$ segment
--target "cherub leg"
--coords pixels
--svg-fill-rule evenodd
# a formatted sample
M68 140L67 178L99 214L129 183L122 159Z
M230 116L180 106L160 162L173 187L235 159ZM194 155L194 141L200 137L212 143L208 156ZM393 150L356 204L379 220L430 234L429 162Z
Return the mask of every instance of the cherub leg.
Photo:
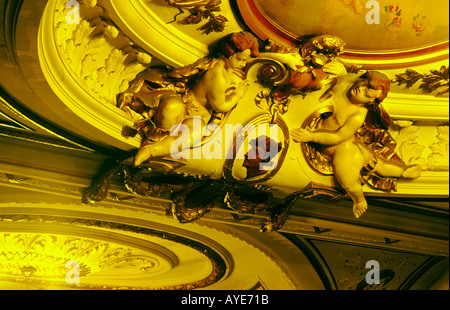
M163 99L160 103L153 117L153 121L156 128L168 131L175 125L182 122L185 114L185 106L182 100L178 96L170 95ZM138 166L143 162L152 157L157 157L171 154L170 153L171 144L175 141L176 137L172 137L168 135L157 142L151 142L147 140L144 140L135 157L133 165Z
M150 158L155 157L160 157L165 156L170 154L171 147L172 143L176 140L176 137L168 136L159 142L143 144L139 149L134 158L134 165L139 166L143 162Z
M360 172L365 162L364 154L360 150L355 144L351 143L336 150L333 156L333 162L332 160L335 178L344 189L353 201L353 211L355 218L359 218L367 209L368 205L363 192L362 186L359 180L360 178Z
M382 158L377 155L378 162L374 169L374 172L379 175L385 177L408 178L412 179L419 177L421 173L421 169L420 165L412 165L408 166L396 161L388 160Z
M203 135L203 130L205 126L205 122L202 120L196 122L193 118L188 118L179 125L177 134L175 132L158 142L145 144L142 145L136 154L134 162L135 166L139 165L144 161L152 157L160 157L178 153L185 149L193 147L201 142Z

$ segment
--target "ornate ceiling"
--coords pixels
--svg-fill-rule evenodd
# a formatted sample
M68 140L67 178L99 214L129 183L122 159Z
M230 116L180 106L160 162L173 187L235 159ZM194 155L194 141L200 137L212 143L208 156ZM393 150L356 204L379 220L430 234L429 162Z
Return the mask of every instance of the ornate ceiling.
M294 40L300 36L311 34L331 34L336 35L345 41L347 51L366 53L375 52L390 52L395 51L418 50L428 47L437 46L447 42L449 34L448 29L448 2L437 2L433 5L420 1L377 1L380 8L379 16L380 16L379 24L370 24L366 22L367 15L372 16L374 6L369 2L367 9L365 1L358 1L354 4L346 4L347 1L322 0L312 3L293 1L284 1L280 2L264 0L256 0L252 1L237 1L241 5L246 5L257 8L256 12L242 11L244 19L258 18L249 14L259 14L265 17L265 22L261 20L261 26L268 25L279 29ZM283 10L278 9L281 3Z
M104 0L80 0L80 22L72 23L71 8L66 0L0 0L0 275L0 289L129 289L136 290L199 289L279 289L288 290L311 289L448 289L448 96L443 68L448 67L448 3L439 3L439 9L419 1L380 1L381 25L368 25L363 22L367 9L347 5L352 1L328 0L309 2L248 0L226 1ZM360 220L351 215L351 201L343 196L331 174L318 173L305 156L305 149L291 140L290 130L311 120L310 115L327 106L318 100L323 92L291 97L292 102L275 122L279 126L278 139L285 146L276 159L280 165L258 179L247 181L241 159L179 160L168 158L155 160L149 171L158 175L158 181L149 182L146 175L130 174L118 168L103 181L100 172L136 151L142 141L140 136L124 137L123 126L134 126L134 119L117 105L117 97L129 87L138 74L153 66L164 65L177 67L190 64L207 55L211 45L226 34L241 30L252 31L261 41L270 39L292 46L304 35L323 33L340 36L346 41L346 50L338 59L370 69L380 69L396 81L383 105L395 121L389 132L397 142L396 151L407 164L420 164L423 176L414 180L399 180L396 192L381 192L365 186L369 210ZM261 72L286 79L286 67L278 71L260 62L246 71L250 86L242 102L224 120L229 124L262 124L270 130L274 118L264 100L254 100L267 88L259 82ZM284 226L276 232L260 232L261 225L273 216L272 209L288 205ZM371 260L380 261L382 285L368 285L364 279L368 270L364 265ZM87 188L102 189L95 204L85 204ZM245 193L233 190L238 187L255 189L258 199L249 200ZM74 267L79 266L79 282L68 282L67 274L73 275ZM240 142L229 147L238 150L250 140L242 135ZM262 208L258 213L241 211L247 208ZM178 209L183 203L190 206L189 212ZM191 218L202 218L192 223L180 224ZM209 148L215 139L210 139L202 145ZM290 200L289 195L300 191L301 195ZM434 81L437 87L424 91Z

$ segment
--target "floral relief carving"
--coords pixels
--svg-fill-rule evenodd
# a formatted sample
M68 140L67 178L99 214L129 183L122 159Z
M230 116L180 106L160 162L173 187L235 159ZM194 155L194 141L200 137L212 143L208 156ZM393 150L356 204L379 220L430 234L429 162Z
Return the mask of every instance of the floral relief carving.
M126 90L133 79L150 64L152 57L147 53L134 45L134 43L119 30L108 17L106 10L97 5L96 1L85 1L81 6L80 24L69 24L66 20L67 10L64 5L65 1L61 1L58 7L62 8L56 12L55 30L57 43L62 57L73 72L85 85L88 89L95 93L102 102L115 104L117 94Z
M399 155L408 165L417 164L421 165L423 171L449 171L449 125L440 125L435 127L436 133L435 137L420 130L424 126L416 125L413 121L403 120L394 121L394 125L391 132L397 143L397 151ZM433 141L428 144L423 144L423 141Z
M438 142L433 144L429 146L431 153L428 157L429 166L431 171L449 171L449 125L436 126L437 133L438 131L437 138Z
M0 260L2 267L0 274L7 277L16 277L21 275L24 266L32 266L34 270L33 278L37 278L57 280L64 279L67 272L66 266L66 262L72 259L76 259L79 263L80 267L80 276L86 276L93 273L109 269L126 268L134 268L138 274L157 271L158 261L153 257L142 251L125 247L117 244L108 243L94 240L54 235L47 235L19 233L8 233L0 236Z
M418 164L422 166L422 169L426 164L426 160L423 156L423 153L426 148L426 146L420 144L417 140L419 136L420 127L415 125L413 121L394 121L394 130L393 134L394 138L397 142L397 151L399 155L404 161L407 165Z

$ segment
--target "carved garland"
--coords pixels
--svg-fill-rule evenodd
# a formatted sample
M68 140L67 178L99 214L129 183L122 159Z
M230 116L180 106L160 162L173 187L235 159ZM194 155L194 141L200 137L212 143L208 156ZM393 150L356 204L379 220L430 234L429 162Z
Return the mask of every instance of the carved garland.
M423 80L419 87L425 93L431 93L437 90L442 87L447 87L447 89L440 91L436 94L436 97L442 96L449 92L449 67L441 66L440 70L431 70L429 74L424 73L422 74L416 71L411 69L407 69L405 73L399 74L391 81L394 83L398 83L398 85L405 85L408 89L415 85L418 81Z
M204 34L209 34L212 32L223 32L227 24L228 20L225 16L217 13L217 12L221 11L220 4L221 6L221 0L165 0L169 5L178 9L179 13L174 16L174 20L171 23L177 20L178 15L183 14L185 9L189 12L189 16L177 22L184 25L189 24L198 24L205 19L208 20L205 24L199 27L198 30L202 30Z

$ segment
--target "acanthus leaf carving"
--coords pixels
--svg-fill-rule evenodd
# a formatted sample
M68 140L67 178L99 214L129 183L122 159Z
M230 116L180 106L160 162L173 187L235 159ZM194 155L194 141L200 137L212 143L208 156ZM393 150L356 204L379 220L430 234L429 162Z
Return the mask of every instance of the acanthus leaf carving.
M426 148L425 146L418 143L417 141L419 134L420 127L415 125L413 121L408 121L403 120L399 121L395 121L394 124L395 129L393 133L394 138L397 142L398 154L407 165L419 164L423 169L426 168L426 160L423 156L423 153Z
M443 125L441 126L437 126L438 133L437 138L439 142L433 144L429 146L431 153L428 157L429 164L430 166L430 170L435 171L449 171L449 125Z
M60 9L56 16L56 39L62 57L77 78L78 77L98 100L104 103L116 105L116 95L126 90L133 79L150 64L153 57L138 47L115 26L108 18L106 10L97 5L96 1L92 1L85 4L79 25L70 25L64 20L68 10Z
M186 9L190 15L177 23L185 25L201 23L204 19L208 20L207 22L198 28L198 30L202 30L204 34L209 34L212 32L223 32L227 25L228 19L224 16L216 12L221 11L220 4L221 6L221 0L193 0L189 1L183 0L165 0L169 5L178 9L179 13L174 16L174 20L168 23L176 22L178 15L183 14Z

